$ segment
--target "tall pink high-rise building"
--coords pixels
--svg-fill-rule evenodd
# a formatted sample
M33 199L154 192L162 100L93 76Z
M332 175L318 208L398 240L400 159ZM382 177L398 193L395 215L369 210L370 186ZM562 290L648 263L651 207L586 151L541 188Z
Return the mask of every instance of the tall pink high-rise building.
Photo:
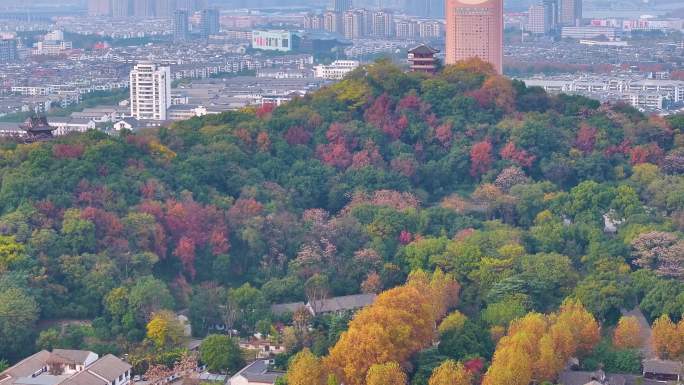
M452 64L458 61L476 57L492 64L497 72L502 73L503 51L503 0L446 0L446 64Z

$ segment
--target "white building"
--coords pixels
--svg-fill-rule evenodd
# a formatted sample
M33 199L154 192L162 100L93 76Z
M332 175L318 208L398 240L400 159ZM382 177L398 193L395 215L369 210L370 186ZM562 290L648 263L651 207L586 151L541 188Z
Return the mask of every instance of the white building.
M252 33L252 48L256 49L286 52L293 50L293 33L285 30L254 30Z
M161 67L153 63L147 62L141 62L136 65L130 74L130 86L131 116L140 120L167 120L167 111L171 104L171 73L169 67Z
M284 376L283 372L274 371L270 369L270 362L267 360L257 360L248 365L228 380L228 385L274 385L278 378Z
M351 72L355 69L360 65L359 61L351 60L338 60L328 65L320 65L314 66L314 75L316 78L320 78L332 80L340 80L344 78L347 74Z
M130 385L131 373L131 365L110 354L100 358L95 353L88 351L55 349L51 352L43 350L21 361L15 365L0 373L0 385L7 385L100 385Z

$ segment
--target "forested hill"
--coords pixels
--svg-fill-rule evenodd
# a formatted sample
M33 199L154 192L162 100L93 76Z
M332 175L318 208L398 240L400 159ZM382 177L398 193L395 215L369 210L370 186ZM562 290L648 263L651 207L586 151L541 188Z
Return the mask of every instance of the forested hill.
M0 159L0 357L11 362L42 346L79 347L121 353L144 339L146 324L155 310L187 308L196 334L205 335L209 324L230 321L243 334L272 321L267 304L305 300L307 288L315 287L334 295L381 291L402 284L410 271L420 268L431 271L438 267L456 277L461 287L460 307L483 331L531 311L554 312L565 297L576 296L601 322L615 322L620 310L640 303L649 319L665 313L678 320L684 310L683 265L673 248L682 247L680 231L684 230L684 117L647 117L625 105L608 107L581 97L549 94L494 74L480 61L447 67L437 75L406 74L385 61L360 69L343 81L275 109L265 107L191 119L154 131L109 136L100 132L72 135L48 142L23 145L1 143ZM37 322L58 319L93 320L90 331L38 330ZM339 330L301 342L323 355L336 340ZM233 318L221 313L230 302Z

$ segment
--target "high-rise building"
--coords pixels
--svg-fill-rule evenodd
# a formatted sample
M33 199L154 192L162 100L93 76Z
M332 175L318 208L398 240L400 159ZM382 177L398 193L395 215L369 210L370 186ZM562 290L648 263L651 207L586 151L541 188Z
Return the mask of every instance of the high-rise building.
M394 36L394 16L392 12L385 10L381 10L373 13L373 35L377 37L390 37Z
M366 33L365 28L366 24L364 18L364 14L356 10L350 10L343 13L343 23L344 37L349 40L362 38Z
M343 12L352 9L352 0L332 0L332 9L336 12Z
M130 74L130 94L131 116L140 120L167 120L167 111L171 104L171 75L169 67L161 67L153 63L147 62L139 62L133 69Z
M324 24L323 15L310 13L304 16L304 29L314 31L320 31L324 30Z
M88 16L107 16L111 15L112 7L111 0L88 0Z
M527 27L527 31L533 34L542 35L548 33L550 28L546 23L546 17L545 6L541 4L530 5L528 12Z
M189 36L189 15L188 11L183 9L179 9L174 12L173 21L173 40L176 42L180 42L188 40Z
M560 0L559 19L560 24L564 26L580 26L582 18L582 0Z
M553 31L557 29L559 22L559 11L558 0L541 0L544 7L545 15L545 23L547 26L549 31Z
M201 34L203 38L207 38L212 35L217 35L220 31L220 24L219 11L216 9L204 9L201 13Z
M452 64L459 61L477 57L491 64L497 72L502 73L503 51L503 0L447 0L446 5L446 55L445 59L447 64Z
M173 13L176 9L176 0L154 0L154 16L161 18L168 18L172 17Z
M395 34L397 38L415 38L418 34L418 23L413 20L399 20L395 22Z
M153 0L133 0L133 16L137 18L149 18L154 17L155 13L155 5Z
M131 16L132 12L132 0L112 0L112 16L118 18L122 18Z
M434 20L428 20L419 22L418 29L418 33L421 39L435 39L439 38L443 36L444 29L444 25L442 22Z
M338 33L343 34L343 26L341 14L337 12L332 11L328 11L323 14L324 23L324 27L325 31L333 33Z
M6 39L0 38L0 62L6 62L13 61L18 59L17 48L17 44L16 39L12 38L10 39Z

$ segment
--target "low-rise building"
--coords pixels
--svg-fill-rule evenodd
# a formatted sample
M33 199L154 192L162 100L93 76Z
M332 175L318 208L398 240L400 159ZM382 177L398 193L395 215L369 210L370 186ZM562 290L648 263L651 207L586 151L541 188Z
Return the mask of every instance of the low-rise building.
M355 69L360 65L360 61L350 60L338 60L328 65L320 65L314 66L314 77L331 80L340 80L344 78L347 74L351 72Z
M228 380L227 385L274 385L278 378L282 377L284 373L279 371L275 371L270 368L270 360L258 360L251 363L241 370Z
M101 358L95 353L89 351L75 350L55 349L51 351L43 350L21 361L15 365L0 373L0 385L129 385L131 377L131 365L110 354Z

